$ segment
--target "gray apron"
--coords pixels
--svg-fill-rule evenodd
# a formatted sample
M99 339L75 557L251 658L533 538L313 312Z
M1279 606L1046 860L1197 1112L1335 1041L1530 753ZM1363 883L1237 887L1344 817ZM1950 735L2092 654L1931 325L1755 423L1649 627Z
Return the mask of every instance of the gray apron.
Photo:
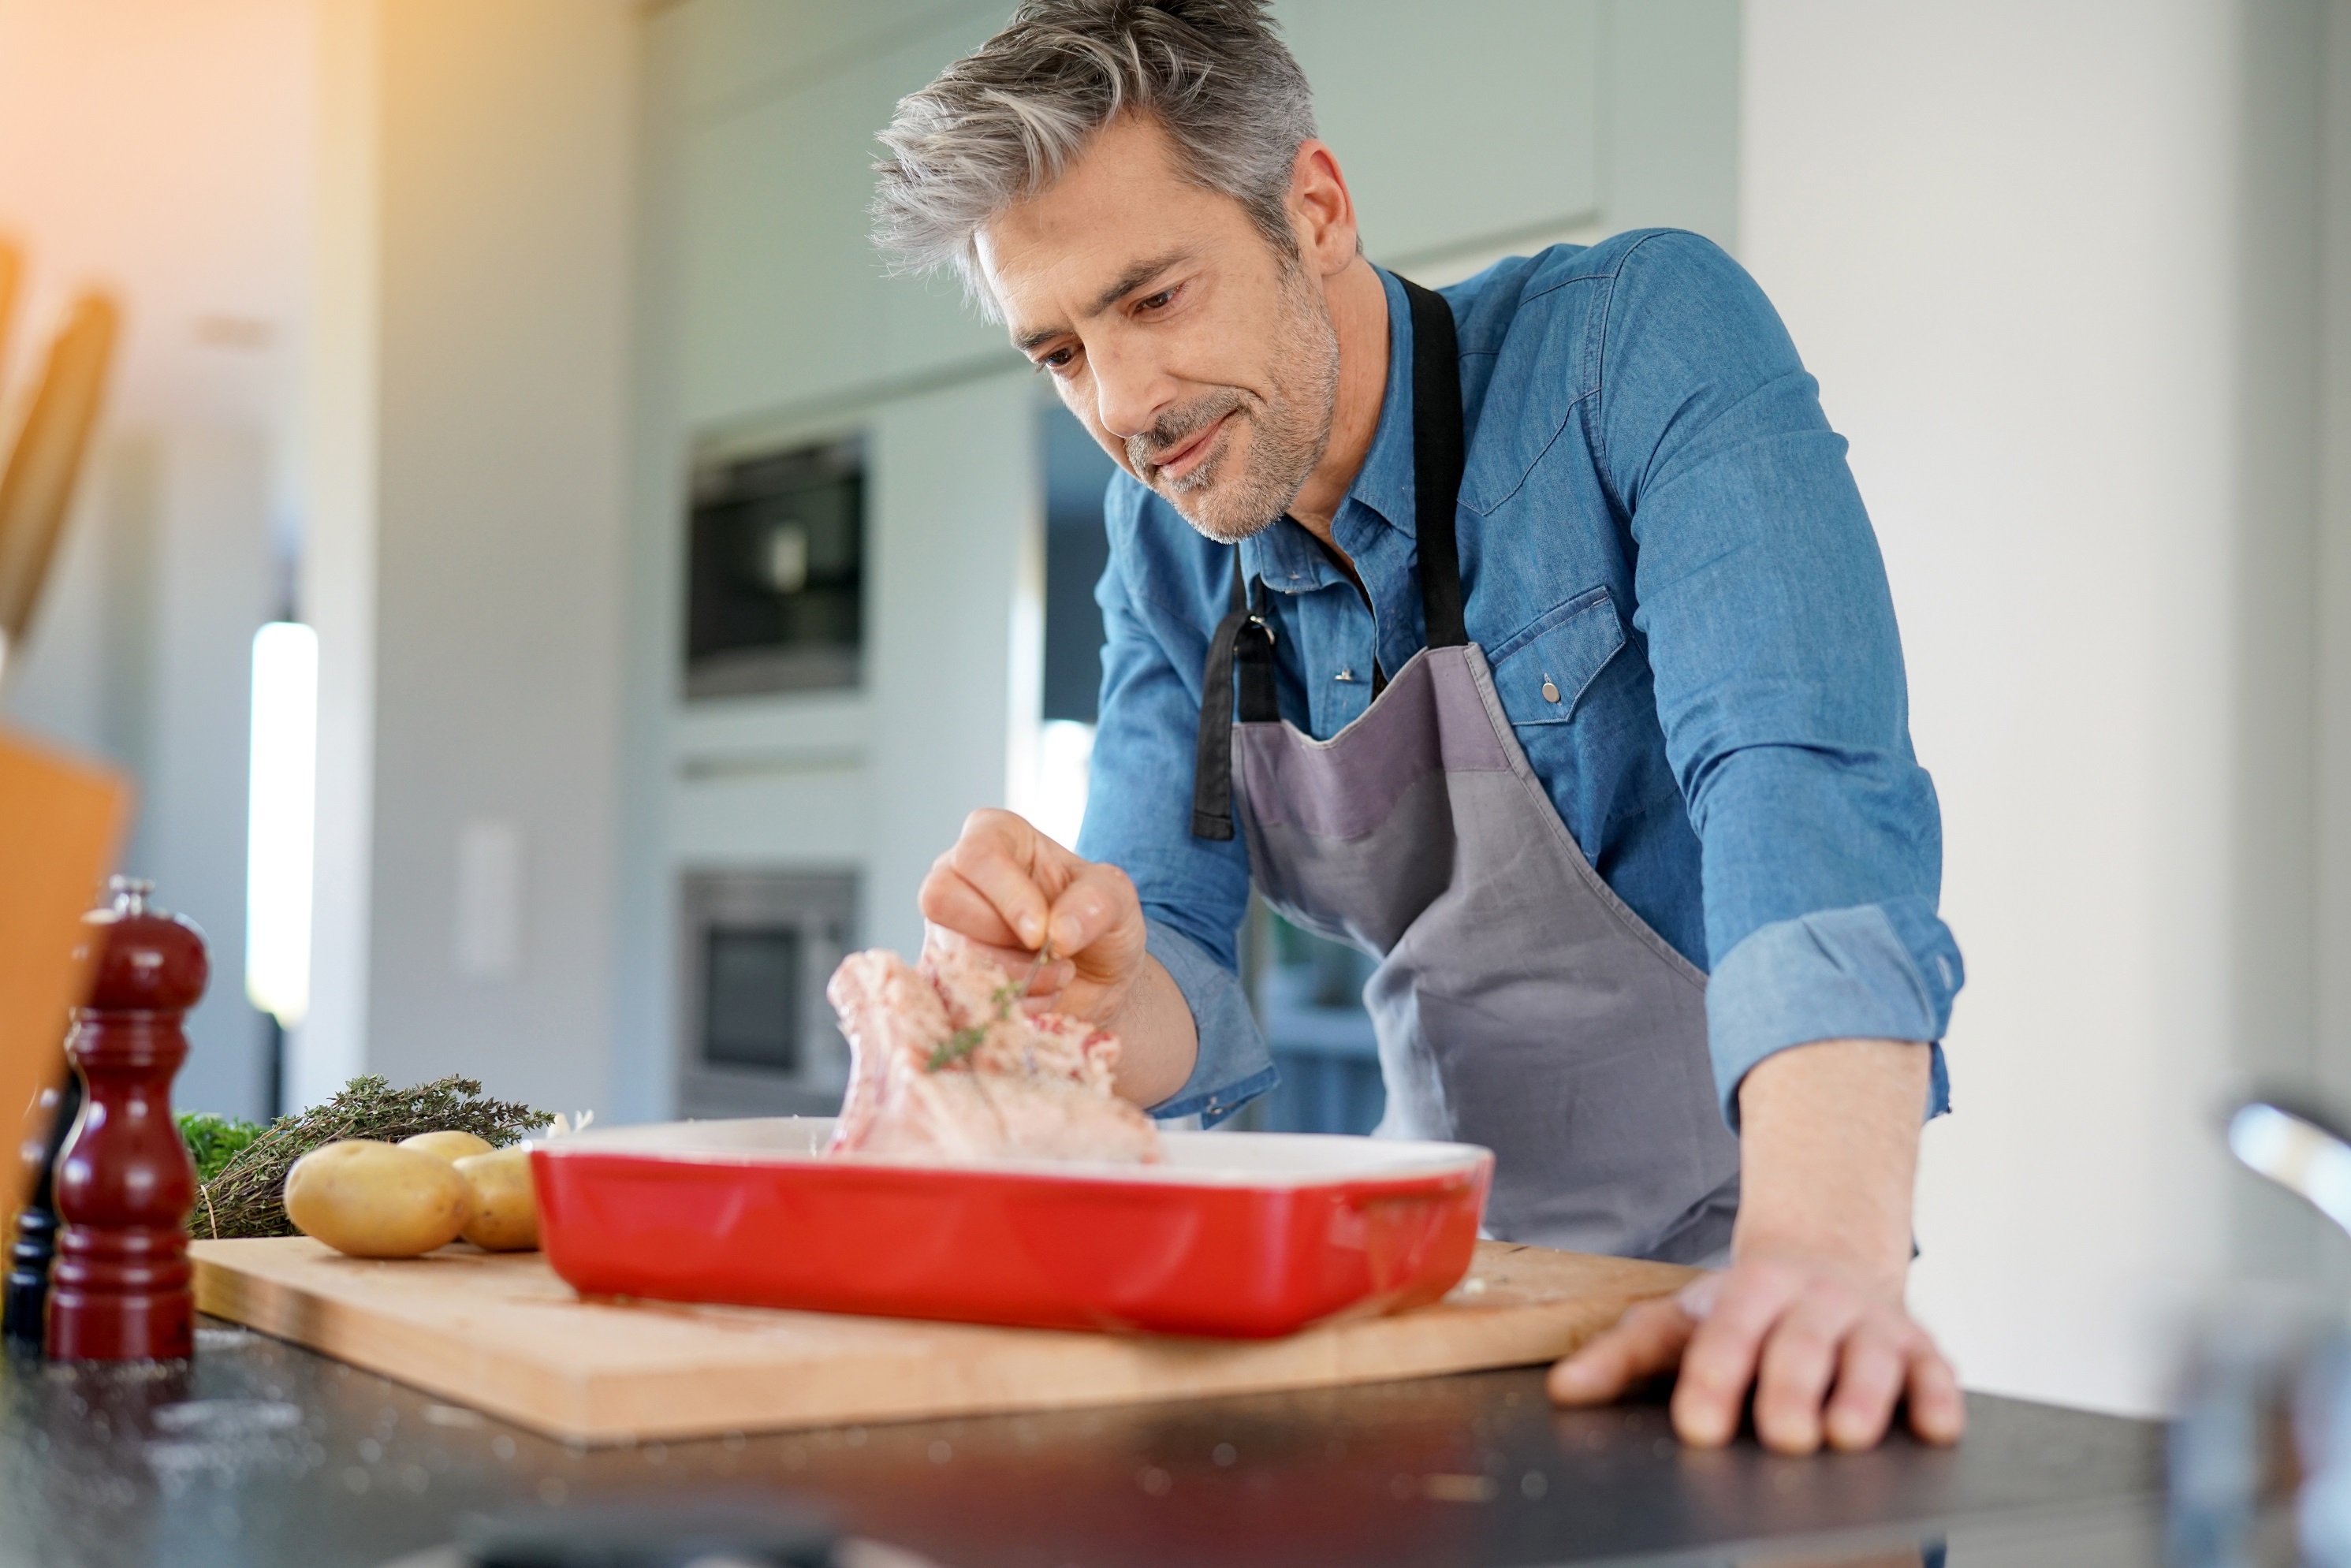
M1406 282L1413 310L1416 535L1427 643L1343 732L1319 742L1279 718L1264 584L1243 585L1236 549L1232 610L1212 641L1205 678L1193 833L1225 840L1243 825L1256 888L1272 908L1301 927L1357 946L1380 960L1364 997L1376 1031L1388 1104L1379 1134L1479 1143L1498 1155L1486 1227L1497 1238L1561 1248L1696 1263L1725 1254L1738 1203L1738 1144L1719 1115L1707 1040L1703 975L1614 894L1573 839L1520 747L1480 647L1467 639L1454 528L1464 452L1456 335L1450 308L1437 295Z

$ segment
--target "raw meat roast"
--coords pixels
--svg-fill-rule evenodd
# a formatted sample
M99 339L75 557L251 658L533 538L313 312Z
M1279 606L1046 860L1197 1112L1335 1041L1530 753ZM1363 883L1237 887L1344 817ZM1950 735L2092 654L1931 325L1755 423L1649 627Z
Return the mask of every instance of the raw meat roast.
M984 957L960 946L933 944L917 969L889 950L852 953L840 964L826 991L853 1051L852 1080L828 1152L955 1160L1030 1158L1155 1163L1161 1158L1159 1136L1151 1120L1111 1088L1120 1042L1112 1033L1065 1015L1023 1011L1023 985Z

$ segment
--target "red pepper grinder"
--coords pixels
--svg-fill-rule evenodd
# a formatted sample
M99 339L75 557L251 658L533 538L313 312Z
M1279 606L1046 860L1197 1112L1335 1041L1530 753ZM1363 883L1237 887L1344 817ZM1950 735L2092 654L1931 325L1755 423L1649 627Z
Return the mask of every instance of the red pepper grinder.
M193 1303L185 1225L197 1193L193 1168L172 1113L169 1086L188 1051L181 1019L205 990L209 965L203 935L192 923L150 905L152 883L117 876L111 883L112 905L84 916L84 940L99 946L89 1006L78 1011L67 1052L85 1088L84 1103L55 1171L56 1207L63 1224L53 1267L47 1312L47 1354L58 1360L176 1360L193 1354Z

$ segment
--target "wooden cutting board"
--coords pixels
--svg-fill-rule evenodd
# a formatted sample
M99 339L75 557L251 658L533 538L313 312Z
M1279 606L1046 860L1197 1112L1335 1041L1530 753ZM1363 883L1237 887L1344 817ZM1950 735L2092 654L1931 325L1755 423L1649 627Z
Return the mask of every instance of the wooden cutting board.
M550 1435L593 1443L1178 1398L1413 1377L1543 1362L1570 1352L1613 1322L1629 1303L1677 1289L1694 1271L1673 1266L1481 1241L1470 1275L1445 1301L1401 1315L1331 1322L1275 1342L1229 1342L1058 1332L579 1296L535 1253L486 1254L462 1246L397 1262L348 1259L304 1238L193 1243L198 1308Z

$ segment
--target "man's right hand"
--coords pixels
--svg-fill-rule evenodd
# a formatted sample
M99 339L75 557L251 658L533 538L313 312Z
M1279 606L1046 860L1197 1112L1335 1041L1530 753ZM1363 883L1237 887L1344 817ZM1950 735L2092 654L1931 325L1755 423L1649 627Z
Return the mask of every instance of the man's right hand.
M1116 866L1084 861L1010 811L985 808L970 814L956 844L935 861L920 892L920 910L930 924L975 944L1016 978L1029 976L1040 948L1049 945L1054 961L1037 974L1029 997L1050 1001L1054 1010L1108 1025L1125 1007L1146 962L1144 922L1137 894L1126 874Z
M956 843L935 862L920 892L919 907L934 929L977 946L1015 977L1029 977L1041 948L1049 945L1053 961L1037 971L1029 989L1030 1003L1097 1023L1120 1034L1123 1047L1115 1074L1118 1092L1145 1108L1165 1100L1189 1078L1197 1051L1196 1033L1188 1005L1166 970L1145 951L1146 928L1137 893L1124 872L1113 865L1085 861L1008 810L986 809L971 813Z

